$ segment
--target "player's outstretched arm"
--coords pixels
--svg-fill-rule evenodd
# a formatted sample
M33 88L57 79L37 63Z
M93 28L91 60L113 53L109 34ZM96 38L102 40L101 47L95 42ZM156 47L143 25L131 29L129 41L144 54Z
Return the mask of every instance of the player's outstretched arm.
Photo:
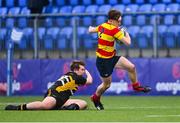
M88 33L93 33L97 32L96 27L89 26L88 31L90 32Z
M87 78L86 84L92 84L93 79L91 75L88 70L85 70L85 72L87 76L87 77L86 80Z

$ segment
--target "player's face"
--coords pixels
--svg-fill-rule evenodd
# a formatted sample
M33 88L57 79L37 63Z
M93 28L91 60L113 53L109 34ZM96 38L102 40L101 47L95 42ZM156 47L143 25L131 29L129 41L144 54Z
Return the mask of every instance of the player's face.
M118 24L120 27L121 23L122 17L120 16L118 20Z
M79 75L83 75L85 72L85 67L81 65L80 66L80 67L78 71L76 73Z

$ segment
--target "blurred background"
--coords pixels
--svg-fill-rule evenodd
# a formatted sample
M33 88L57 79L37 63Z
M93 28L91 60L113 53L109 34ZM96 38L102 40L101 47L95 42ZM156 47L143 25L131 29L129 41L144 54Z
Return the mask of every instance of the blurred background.
M36 94L40 95L44 93L48 86L50 86L59 76L68 71L69 63L74 59L83 59L88 64L87 68L93 73L94 83L90 88L91 91L85 92L86 87L82 88L79 94L91 94L100 81L98 73L95 66L95 52L97 44L97 34L88 34L88 26L96 26L107 21L107 14L110 9L115 9L120 10L123 14L122 21L122 25L126 27L132 39L132 43L130 47L116 44L117 53L131 59L136 64L139 73L138 76L143 84L151 85L153 90L152 95L164 94L171 95L178 95L179 88L180 70L180 0L48 0L0 0L0 91L0 95L5 95L7 90L7 55L8 43L13 28L17 28L23 32L23 36L20 42L13 45L13 58L14 60L12 64L12 93L15 95L27 95ZM132 94L129 80L126 71L120 70L113 73L114 83L107 94L120 94L121 92L127 95ZM36 92L33 90L40 86L41 89Z

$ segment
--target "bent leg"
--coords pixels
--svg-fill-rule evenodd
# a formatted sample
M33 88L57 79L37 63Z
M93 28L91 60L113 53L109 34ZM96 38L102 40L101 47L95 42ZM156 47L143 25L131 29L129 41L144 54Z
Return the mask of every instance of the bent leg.
M44 98L44 100L42 102L40 101L31 102L27 104L26 103L26 108L30 110L45 110L52 109L56 104L56 99L53 97L47 96L49 97Z
M12 105L7 105L5 108L5 110L46 110L51 109L56 105L56 101L55 98L51 97L46 97L42 102L40 101L36 101L25 104L19 105L18 106Z
M72 105L73 104L77 104L78 105L80 110L83 110L87 108L87 102L83 100L79 99L68 99L64 105L61 107L65 107L66 105L66 107Z
M118 61L116 65L114 66L117 68L119 68L124 69L128 71L128 74L132 83L132 86L135 91L143 92L146 93L152 90L151 89L151 88L147 86L145 87L141 86L139 82L138 82L136 69L134 64L132 64L129 60L122 56Z
M102 82L102 83L98 86L96 91L96 95L99 97L109 88L111 84L112 78L111 76L110 76L106 78L102 78L101 76Z
M134 83L138 81L137 78L137 74L136 69L134 64L129 61L129 60L122 56L121 56L115 66L115 68L117 68L124 69L128 71L128 74L132 83Z

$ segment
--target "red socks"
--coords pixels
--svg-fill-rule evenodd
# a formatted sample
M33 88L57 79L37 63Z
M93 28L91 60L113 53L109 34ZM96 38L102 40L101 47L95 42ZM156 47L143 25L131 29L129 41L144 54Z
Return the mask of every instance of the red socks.
M139 82L136 82L132 84L133 89L136 91L143 91L145 89L141 87Z
M100 96L98 96L94 93L91 97L92 100L96 102L99 102L100 100Z

